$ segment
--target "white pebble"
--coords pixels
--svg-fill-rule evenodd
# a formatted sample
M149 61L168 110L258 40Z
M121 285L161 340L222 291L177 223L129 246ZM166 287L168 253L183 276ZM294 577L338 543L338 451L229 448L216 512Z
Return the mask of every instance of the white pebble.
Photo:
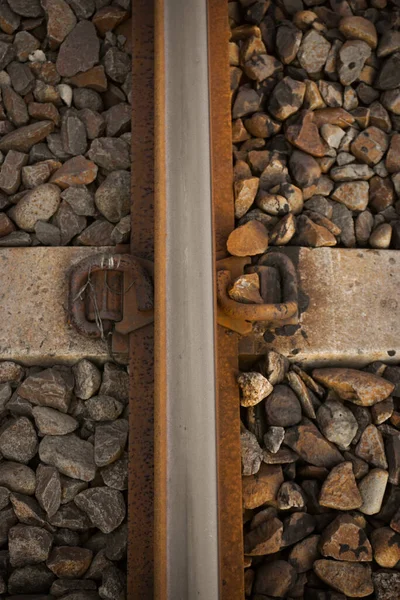
M69 85L65 84L59 84L57 87L58 90L61 98L65 104L69 107L71 106L72 102L73 93L72 89Z
M46 62L47 59L45 53L41 50L36 50L29 55L29 60L32 62Z

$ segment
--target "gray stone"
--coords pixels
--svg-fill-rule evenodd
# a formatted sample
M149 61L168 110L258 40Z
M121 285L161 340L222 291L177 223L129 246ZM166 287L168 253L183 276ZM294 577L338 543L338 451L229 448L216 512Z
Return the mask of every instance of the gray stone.
M18 462L27 463L35 456L38 446L38 439L34 428L31 422L28 418L23 416L11 419L4 425L0 435L0 450L4 458Z
M22 567L26 565L32 565L47 561L53 541L53 536L47 531L42 528L23 525L18 525L11 528L9 532L9 544L10 562L13 567Z
M73 434L69 434L64 436L45 436L39 446L39 455L41 460L47 464L54 466L63 474L75 479L80 479L84 481L89 481L93 480L95 476L96 466L94 462L94 450L92 444L86 441L80 439Z
M76 156L85 154L87 148L86 129L84 124L77 116L72 113L69 113L62 118L61 131L61 137L64 151L68 154Z
M97 63L99 59L100 42L97 36L95 26L89 21L80 21L70 33L62 44L57 59L56 64L57 70L62 77L71 77L82 71L87 71Z
M70 6L76 15L80 19L87 19L92 16L96 8L95 1L93 0L67 0L67 2Z
M121 414L124 408L124 404L121 402L110 396L99 395L91 398L85 403L85 410L92 421L112 421L118 418Z
M35 78L32 72L27 64L18 62L19 61L12 61L7 67L7 71L11 79L12 86L17 93L24 96L33 90L35 86Z
M67 202L75 213L80 216L94 216L96 212L94 201L94 197L90 191L84 186L71 186L62 192L61 198Z
M341 229L340 239L345 247L354 247L356 244L354 223L351 212L344 204L340 204L337 202L332 202L333 211L331 221Z
M379 72L374 84L378 89L383 90L391 90L399 86L400 82L400 53L396 52L384 61L383 65Z
M314 30L309 30L303 37L297 56L301 66L306 70L309 75L317 75L322 69L328 56L331 46L330 44L321 34Z
M73 386L60 371L55 368L49 368L37 374L29 376L18 388L18 394L32 403L36 405L47 406L57 409L64 413L68 411L72 393Z
M1 71L6 68L9 63L14 59L15 53L13 46L2 41L0 41L0 71Z
M4 162L1 168L0 177L0 189L8 195L14 194L19 188L21 181L21 170L23 166L27 164L28 159L28 155L23 153L11 150L7 154Z
M130 168L130 154L128 144L121 139L109 137L97 138L92 143L88 155L91 160L95 162L98 166L109 171L120 170L125 170ZM0 141L0 151L2 144Z
M61 135L60 133L55 133L47 136L47 140L48 146L52 154L58 159L62 161L69 159L70 155L65 152L63 146Z
M48 592L55 578L54 574L43 564L36 565L29 565L19 568L13 570L8 580L8 592L11 594L36 594Z
M371 55L371 48L366 42L359 40L352 40L344 43L339 51L339 55L340 63L338 72L341 84L346 86L351 84L358 79L364 66L365 62Z
M61 505L67 504L73 500L76 495L88 487L87 482L75 479L72 479L64 475L61 475Z
M75 379L75 385L74 392L79 399L87 400L96 394L101 384L101 374L98 368L90 361L86 359L83 359L73 366L73 372ZM77 192L81 188L69 188L64 194L68 191L72 192L68 196L72 195ZM85 188L83 187L84 195L89 194Z
M10 8L7 2L4 0L0 5L0 17L1 29L7 34L12 34L16 30L17 30L20 25L20 20L21 22L20 16L13 12ZM18 55L18 48L17 53Z
M374 221L373 215L367 210L365 210L358 215L355 222L355 233L358 246L365 247L370 237L371 232L373 227Z
M32 245L32 240L31 236L27 233L22 231L15 231L0 239L0 247L24 247Z
M397 600L400 596L400 573L392 570L384 570L382 569L372 574L373 583L376 596L376 600Z
M122 491L126 490L128 487L128 453L124 452L121 458L113 463L102 468L100 471L101 476L105 485L112 488Z
M90 522L85 513L77 506L72 502L60 506L59 510L49 518L49 522L54 526L60 528L65 528L74 531L78 531L78 532L87 530L90 526Z
M0 511L8 505L10 501L9 499L10 495L10 491L5 487L0 487Z
M33 189L40 185L46 183L49 178L51 173L50 165L46 162L38 163L34 165L28 166L24 166L22 169L22 181L25 188L29 189Z
M285 435L285 431L283 427L270 426L267 431L263 438L266 449L274 454L276 454L280 448L283 441Z
M126 53L119 50L115 47L111 47L106 53L104 57L104 64L105 70L108 76L114 81L118 83L123 83L131 68L131 61L130 57Z
M50 592L53 596L58 597L63 597L67 594L73 592L80 592L80 593L93 591L97 590L97 586L95 582L89 579L58 579L51 585ZM85 577L88 575L86 573Z
M90 246L110 246L114 245L111 235L114 228L112 224L105 220L96 220L83 231L76 239L77 245ZM1 245L1 238L0 243Z
M53 219L54 224L60 229L60 245L67 245L73 238L81 233L85 228L87 224L86 217L78 215L66 201L62 201L58 210Z
M73 432L78 426L78 422L72 417L56 410L52 408L37 406L39 407L34 407L32 412L37 427L41 435L64 435ZM0 438L0 450L1 448L1 436Z
M116 566L112 566L104 571L102 579L102 584L99 588L99 593L100 597L106 600L117 600L125 597L126 589L126 575L120 570Z
M8 0L8 3L13 11L19 15L30 18L34 18L39 17L43 15L43 11L40 5L40 0Z
M127 440L129 425L128 427L128 422L123 419L119 419L109 423L100 424L96 426L94 442L94 459L95 463L98 467L102 467L112 463L122 455Z
M95 112L103 112L104 108L102 99L100 94L96 91L92 89L86 88L76 88L73 93L73 101L75 106L78 110L89 109Z
M10 528L14 526L19 522L15 514L13 509L10 507L0 511L0 546L3 546L8 540L8 536Z
M31 496L27 496L13 492L10 496L10 500L15 514L20 522L24 524L33 526L44 527L47 525L45 513L39 505L37 501Z
M97 527L105 534L110 533L116 529L122 522L126 513L126 508L123 495L120 491L106 487L98 487L86 490L77 495L74 500L77 506L87 514L93 526Z
M125 103L120 103L110 108L102 114L106 123L106 133L107 137L111 137L118 136L130 130L131 124L131 116L132 111L130 106Z
M113 363L105 363L102 383L100 389L100 395L109 395L122 402L127 403L129 396L129 376L125 369Z
M111 533L105 534L100 531L94 534L88 541L85 546L91 549L95 552L98 552L103 549L105 550L105 555L109 560L116 561L120 561L126 556L128 539L128 527L127 523L124 523Z
M1 89L2 96L7 116L11 123L17 127L25 125L29 122L29 117L27 105L21 97L11 86L3 85Z
M36 486L35 495L40 505L47 513L48 517L52 517L56 513L59 508L61 499L61 487L60 476L56 468L39 464L36 473Z
M103 183L98 188L95 195L95 202L98 209L107 219L113 223L119 222L121 218L128 215L130 211L131 198L130 191L130 173L127 171L120 170L111 172Z
M128 216L122 218L119 223L115 226L111 234L111 238L115 244L123 244L128 243L130 235L131 229L131 215L126 215Z
M106 128L105 120L103 116L99 113L86 108L79 111L79 117L85 125L88 139L91 140L101 137L105 134Z
M52 224L48 223L44 221L38 221L35 225L35 233L38 240L45 246L61 246L61 233L58 227Z
M241 448L241 452L242 474L245 476L255 475L259 470L263 459L263 452L254 434L243 427L240 436Z
M24 62L28 60L30 54L36 50L40 48L40 42L31 34L27 31L20 31L15 34L13 45L15 50L17 58L20 62ZM3 3L0 12L2 9L4 10L5 3ZM19 25L16 26L15 29L17 29ZM14 23L17 24L18 20ZM1 22L1 16L0 19Z

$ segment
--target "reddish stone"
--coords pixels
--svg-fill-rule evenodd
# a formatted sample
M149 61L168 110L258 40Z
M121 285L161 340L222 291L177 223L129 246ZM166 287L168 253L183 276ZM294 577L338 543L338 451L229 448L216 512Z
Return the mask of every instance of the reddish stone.
M128 12L117 6L106 6L96 12L92 20L98 31L101 36L104 37L107 31L111 31L121 23L128 17Z
M94 67L83 73L80 73L69 79L67 82L80 88L89 88L99 92L104 92L108 89L108 84L103 65L99 65Z
M95 180L97 176L98 167L93 162L88 160L82 156L76 156L65 162L63 166L55 172L50 181L56 184L63 189L65 189L72 185L87 185Z

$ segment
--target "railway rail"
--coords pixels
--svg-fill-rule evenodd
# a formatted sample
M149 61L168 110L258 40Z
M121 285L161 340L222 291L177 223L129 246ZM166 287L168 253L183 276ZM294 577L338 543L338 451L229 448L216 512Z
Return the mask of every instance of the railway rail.
M322 599L360 597L393 600L400 596L399 561L400 410L399 323L399 184L397 82L392 63L398 61L398 13L384 0L350 0L335 8L298 1L144 0L93 3L55 1L62 17L59 29L50 2L7 1L8 12L0 6L1 49L11 53L2 85L4 107L0 145L6 156L1 171L1 216L0 394L5 403L0 439L0 477L6 500L0 516L6 523L12 571L0 549L0 594L53 594L82 598L182 600L265 600L270 597ZM27 209L39 187L52 209L37 220ZM28 78L22 39L33 52L31 89L19 88L21 69ZM55 96L50 121L42 121L44 80ZM41 553L40 565L23 551L25 535L32 535ZM320 71L312 72L313 46L326 55ZM354 67L342 48L354 54L353 42L363 58ZM31 182L33 170L48 172L39 186ZM87 40L87 53L76 58L70 51ZM132 171L130 200L125 200L129 163ZM368 101L376 81L380 102ZM20 301L28 287L33 300L28 306ZM367 139L371 134L379 150L377 159ZM26 139L41 132L33 151ZM10 164L22 175L10 181ZM18 56L17 68L12 59L11 42ZM354 16L357 27L341 21ZM50 500L42 489L52 485ZM65 566L74 550L71 571ZM241 234L250 223L251 237Z

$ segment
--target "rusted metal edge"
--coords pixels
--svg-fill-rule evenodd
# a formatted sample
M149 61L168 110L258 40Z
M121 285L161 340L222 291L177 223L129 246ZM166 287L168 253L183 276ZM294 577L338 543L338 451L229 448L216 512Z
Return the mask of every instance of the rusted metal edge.
M215 328L216 336L217 423L218 491L218 499L220 600L242 600L244 596L242 519L240 432L239 394L236 379L238 372L238 335L219 325ZM211 153L212 203L213 212L214 256L215 261L223 258L227 255L226 246L227 239L234 226L233 179L231 147L231 103L229 73L229 33L227 3L220 0L208 0L208 31ZM215 293L215 316L217 313L217 299Z
M150 324L130 334L129 338L130 352L129 370L130 382L129 415L129 471L128 494L128 565L127 598L131 600L152 600L154 596L154 389L154 326ZM130 252L135 256L154 261L154 47L154 0L132 0L132 119L131 236Z
M156 214L155 231L155 307L155 363L157 367L155 374L154 420L154 486L155 500L154 523L154 599L159 600L167 600L167 482L166 475L167 447L165 431L167 416L166 403L167 393L166 357L167 353L166 342L166 283L165 279L166 269L166 190L165 167L166 163L165 150L165 108L164 104L165 90L164 15L164 0L155 0L155 135L157 142L155 149L155 210Z

